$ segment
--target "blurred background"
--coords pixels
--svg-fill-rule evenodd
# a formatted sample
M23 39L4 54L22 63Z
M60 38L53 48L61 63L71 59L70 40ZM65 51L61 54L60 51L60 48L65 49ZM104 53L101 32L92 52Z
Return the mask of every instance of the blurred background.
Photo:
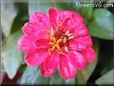
M1 49L0 76L0 84L4 85L9 84L14 84L18 85L27 84L32 85L37 84L35 85L42 84L51 85L55 84L59 85L63 84L68 85L75 85L73 84L80 85L82 84L87 85L114 85L114 63L113 48L114 48L113 44L114 24L114 0L1 0L1 7L1 20L0 35ZM43 12L47 14L50 7L53 7L59 10L63 10L65 9L77 12L84 18L84 21L89 31L92 38L94 44L94 48L97 56L95 62L88 65L84 70L80 71L78 70L75 78L73 79L68 80L64 81L60 76L58 72L58 71L50 78L45 78L39 75L38 68L39 67L27 67L23 59L24 55L23 53L18 51L17 48L17 41L22 34L21 30L24 23L28 21L30 15L37 11L39 12Z

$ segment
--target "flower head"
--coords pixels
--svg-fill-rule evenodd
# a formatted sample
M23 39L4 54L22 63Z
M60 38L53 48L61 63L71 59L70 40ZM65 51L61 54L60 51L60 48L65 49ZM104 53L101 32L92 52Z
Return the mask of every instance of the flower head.
M40 74L46 77L49 77L53 75L57 69L58 67L61 77L65 80L76 77L75 76L77 70L81 70L85 68L88 62L93 62L95 59L95 53L92 47L93 47L93 45L92 40L84 23L83 19L78 13L71 11L66 10L59 12L54 8L50 8L48 12L49 14L49 16L45 15L44 13L38 12L37 12L30 16L29 22L28 22L23 26L22 30L24 34L19 40L18 43L18 49L22 51L25 51L25 55L24 59L28 66L40 66Z

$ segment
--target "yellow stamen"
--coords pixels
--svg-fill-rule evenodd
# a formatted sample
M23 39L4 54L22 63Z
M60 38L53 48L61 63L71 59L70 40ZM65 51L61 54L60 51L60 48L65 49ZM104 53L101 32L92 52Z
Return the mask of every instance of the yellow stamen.
M49 46L50 44L52 46L51 51L53 51L55 49L60 50L60 46L59 43L62 42L63 38L62 40L61 38L57 40L54 36L51 42L49 42Z
M58 44L58 43L62 42L63 39L58 39L56 43Z
M61 50L61 46L65 47L65 49L68 53L69 50L67 46L61 45L60 47L60 43L64 43L66 45L68 40L70 40L74 38L75 36L74 37L72 33L69 32L71 31L66 31L63 36L62 34L59 39L57 37L56 39L55 33L52 27L51 29L50 38L51 42L50 40L49 45L52 47L49 49L48 50L51 55L51 51L55 50L60 53L61 53L60 48Z
M52 51L56 48L55 44L53 47L52 45L51 51Z
M49 45L54 45L56 43L52 42L49 42Z
M55 37L53 37L52 41L55 42L57 41Z
M60 50L60 46L57 44L55 45L58 50Z
M67 38L65 36L63 39L63 40L64 45L67 41Z
M67 35L71 32L67 31L66 30L65 35Z

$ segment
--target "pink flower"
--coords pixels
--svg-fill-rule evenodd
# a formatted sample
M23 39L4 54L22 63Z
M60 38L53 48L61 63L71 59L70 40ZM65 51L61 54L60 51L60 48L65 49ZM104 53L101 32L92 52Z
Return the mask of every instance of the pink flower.
M25 52L26 53L24 59L28 66L40 66L40 74L46 77L49 77L53 75L57 69L58 67L61 77L65 80L76 77L75 76L77 70L81 70L85 68L86 67L88 62L94 62L95 58L95 53L92 47L93 47L93 45L92 40L84 23L83 19L78 13L66 10L59 12L55 9L54 8L50 8L48 12L49 14L49 16L45 15L44 13L38 12L37 12L30 16L29 22L28 22L23 26L22 30L24 34L19 40L18 43L18 49Z

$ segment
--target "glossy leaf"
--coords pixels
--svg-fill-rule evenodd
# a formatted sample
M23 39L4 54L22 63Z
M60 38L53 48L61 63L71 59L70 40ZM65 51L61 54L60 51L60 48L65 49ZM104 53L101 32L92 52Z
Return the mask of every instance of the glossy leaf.
M7 36L10 34L10 33L13 22L13 21L16 16L18 11L16 10L13 3L11 2L13 1L9 1L9 2L5 0L2 0L1 3L1 26L2 30L6 37Z
M18 10L18 12L14 20L13 21L13 22L10 33L11 34L19 30L22 30L18 28L22 28L23 24L28 20L28 7L27 3L14 3L16 10L17 12Z
M79 12L85 19L86 20L91 20L92 14L93 12L93 8L91 7L80 7Z
M53 1L50 0L46 1L41 0L43 1L39 1L39 0L33 2L33 0L29 0L29 15L30 15L36 12L42 12L48 14L48 9L52 7L60 8L56 6L56 1L51 2ZM53 2L55 2L55 4L53 6Z
M1 57L2 55L2 60L4 68L8 75L10 79L14 79L13 78L16 74L18 69L22 63L23 62L22 53L18 51L17 46L17 41L21 34L21 32L17 32L13 34L8 37L8 40L7 38L2 48Z
M73 78L65 81L65 85L75 85L76 84L75 79L76 78Z
M55 71L57 72L50 78L50 85L56 84L54 85L60 85L65 84L65 82L61 77L59 73L59 71Z
M93 17L92 22L90 22L88 27L91 35L102 39L112 40L113 38L113 32L114 34L113 29L114 25L113 24L113 16L108 10L104 9L95 9L93 15Z
M66 85L73 84L71 85L75 84L75 79L72 79L65 81L62 79L58 71L51 77L49 78L44 77L39 74L39 68L37 67L27 67L24 72L21 79L20 79L18 83L25 84L27 84L34 85L32 84L37 85L57 85L68 84Z
M32 84L36 85L40 85L49 84L49 80L51 80L49 78L45 78L39 74L39 72L38 67L27 67L22 76L21 81L20 79L20 84L23 84L34 85Z
M96 84L101 85L114 85L114 78L113 80L114 74L113 76L114 72L114 69L113 69L109 71L98 79L96 80Z

